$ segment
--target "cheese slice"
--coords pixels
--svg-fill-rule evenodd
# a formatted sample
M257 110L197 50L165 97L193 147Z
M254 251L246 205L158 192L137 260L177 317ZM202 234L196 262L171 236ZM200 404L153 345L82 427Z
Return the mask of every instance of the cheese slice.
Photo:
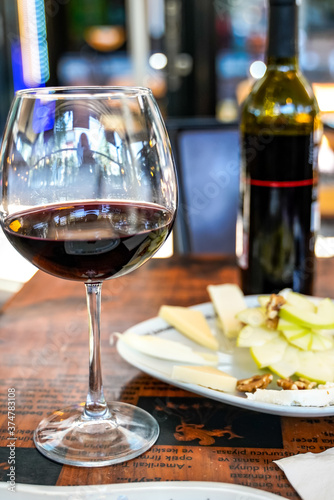
M202 312L197 310L178 306L169 306L163 305L159 311L159 316L171 325L181 333L197 343L212 350L218 350L218 341L213 335L209 326Z
M196 364L206 363L212 365L218 365L218 355L214 353L197 352L190 347L180 342L174 341L151 335L139 335L129 332L122 335L118 335L119 339L130 347L144 354L157 358L180 362Z
M173 366L172 379L203 386L212 389L225 392L233 392L236 388L237 379L234 377L216 368L208 366Z
M255 393L246 393L248 399L259 402L276 404L280 405L289 406L316 407L324 407L334 404L334 387L326 385L323 385L318 388L309 390L277 390L257 389Z
M229 338L236 338L242 326L241 322L236 317L236 315L247 308L247 305L242 291L237 285L231 284L223 284L221 285L209 285L207 288L209 294L215 310L221 323L224 334Z

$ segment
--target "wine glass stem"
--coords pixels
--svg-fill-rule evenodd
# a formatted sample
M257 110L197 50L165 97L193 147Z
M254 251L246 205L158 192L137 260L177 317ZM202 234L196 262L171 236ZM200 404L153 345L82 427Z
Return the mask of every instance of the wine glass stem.
M109 413L108 407L104 397L102 381L101 359L100 338L100 325L101 303L101 295L102 283L85 283L86 289L87 304L89 321L89 389L85 406L84 416L88 418L92 418L107 417Z

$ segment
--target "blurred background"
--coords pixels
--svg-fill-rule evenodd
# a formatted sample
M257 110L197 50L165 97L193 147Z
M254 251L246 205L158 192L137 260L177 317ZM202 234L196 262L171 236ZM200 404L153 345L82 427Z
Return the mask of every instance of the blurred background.
M0 0L0 129L2 134L11 101L16 90L31 87L67 85L144 85L152 89L167 123L184 118L203 121L208 119L237 128L240 106L255 80L261 77L266 69L264 61L267 27L267 4L264 0ZM324 129L319 158L321 174L320 202L322 221L318 250L318 255L329 256L334 254L332 221L334 216L334 0L302 0L300 7L300 67L315 89L322 115ZM17 285L29 278L33 270L29 265L25 266L17 254L13 262L13 251L1 237L0 244L1 256L0 277L10 288L16 279Z
M0 123L3 128L14 90L28 87L62 85L106 85L137 84L151 86L165 116L214 116L223 122L235 122L238 118L239 107L253 79L261 77L265 70L264 60L267 26L267 4L264 0L2 0L0 7L0 41L1 59L0 83L2 92ZM323 96L318 99L324 111L332 111L334 100L327 87L334 79L334 4L332 0L302 0L300 7L300 65L308 80L325 88Z

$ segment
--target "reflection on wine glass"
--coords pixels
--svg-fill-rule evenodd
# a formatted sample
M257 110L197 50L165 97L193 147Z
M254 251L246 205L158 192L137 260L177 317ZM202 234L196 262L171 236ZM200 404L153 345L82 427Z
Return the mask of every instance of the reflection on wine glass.
M106 403L103 392L100 356L100 315L101 287L104 280L121 276L141 266L161 247L171 230L175 215L177 200L176 177L166 130L151 91L145 88L70 87L60 88L31 89L17 93L10 112L1 150L2 184L1 221L5 234L16 249L40 269L57 277L84 282L86 287L89 322L89 389L86 403L56 411L41 422L35 431L34 440L37 447L44 455L61 463L85 466L98 466L116 463L135 457L148 449L156 441L159 431L158 425L152 416L139 408L121 402Z

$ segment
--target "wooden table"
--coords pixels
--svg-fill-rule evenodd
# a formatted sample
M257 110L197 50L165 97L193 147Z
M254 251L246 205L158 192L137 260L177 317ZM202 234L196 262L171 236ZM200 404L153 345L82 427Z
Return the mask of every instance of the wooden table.
M281 417L244 410L206 399L165 384L142 373L122 360L109 341L112 332L123 331L133 325L156 315L161 304L187 306L208 301L206 285L238 281L238 276L233 260L212 257L204 258L175 257L167 260L154 259L137 271L119 280L106 282L103 287L102 316L102 353L105 394L108 400L119 399L147 408L154 413L160 423L161 433L157 443L142 456L123 464L99 468L81 468L59 465L43 457L35 448L32 440L33 430L46 413L74 402L84 401L86 396L88 365L87 318L84 285L54 278L39 271L4 307L0 320L0 480L7 481L9 469L8 426L7 402L9 389L15 388L15 471L17 483L52 485L79 485L152 481L214 481L242 484L277 493L286 498L300 498L272 460L292 454L309 451L318 452L332 446L334 442L334 417L308 419ZM330 259L319 260L315 293L320 296L334 296L334 261Z

